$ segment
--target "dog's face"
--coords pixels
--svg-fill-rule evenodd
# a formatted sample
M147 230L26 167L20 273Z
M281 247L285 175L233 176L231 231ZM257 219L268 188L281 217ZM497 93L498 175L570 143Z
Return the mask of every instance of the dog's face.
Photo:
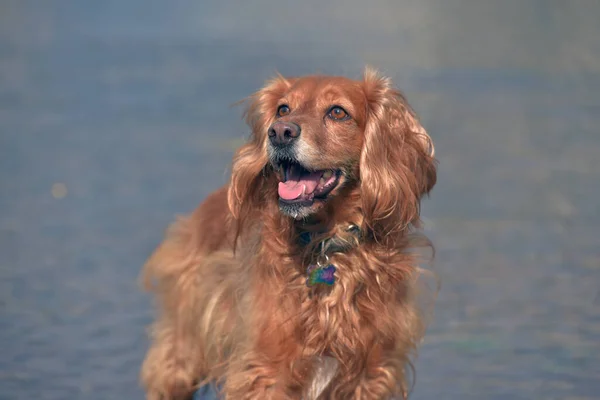
M353 179L359 162L364 133L367 104L366 98L360 84L344 78L336 77L306 77L292 81L289 86L274 103L272 122L267 130L267 152L269 160L279 180L278 187L279 204L281 212L296 218L305 217L316 212L332 197L339 193L340 188L348 181Z
M431 189L435 181L435 165L431 140L397 90L393 89L389 80L367 71L363 80L356 81L341 77L315 76L288 79L281 77L274 79L252 97L247 113L247 119L253 131L251 141L240 149L235 158L229 196L230 207L235 217L245 205L258 197L257 190L269 190L263 184L276 185L279 208L283 214L296 218L303 218L316 213L334 199L346 195L361 198L360 211L371 228L396 220L387 230L411 223L418 215L419 198ZM277 181L266 179L270 170L277 177Z

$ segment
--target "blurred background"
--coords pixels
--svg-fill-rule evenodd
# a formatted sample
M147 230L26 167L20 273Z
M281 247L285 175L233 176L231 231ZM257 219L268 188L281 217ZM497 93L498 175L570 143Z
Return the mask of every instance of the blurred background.
M321 1L111 0L97 1L1 0L0 5L0 399L142 399L136 376L147 345L145 330L151 319L151 302L135 283L141 266L175 215L191 211L209 192L226 182L232 152L249 133L234 103L256 90L277 71L285 75L324 73L359 77L366 63L379 68L403 90L433 137L440 162L438 183L423 209L426 229L438 249L435 268L442 281L434 319L420 353L414 399L600 399L600 1L518 0Z

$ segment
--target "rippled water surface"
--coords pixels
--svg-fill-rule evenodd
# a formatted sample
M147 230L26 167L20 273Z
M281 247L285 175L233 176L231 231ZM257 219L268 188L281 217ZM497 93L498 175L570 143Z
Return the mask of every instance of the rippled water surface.
M9 0L0 3L0 399L81 399L143 398L137 383L137 371L147 344L144 329L151 319L150 301L135 285L140 267L175 214L187 212L224 181L233 149L248 132L240 119L241 109L228 107L258 88L275 70L287 75L321 72L358 77L365 63L379 67L403 89L435 141L440 163L439 183L424 206L425 227L437 246L436 269L442 280L435 318L421 351L414 399L600 399L600 39L600 1L409 1L253 2L110 0L92 2Z

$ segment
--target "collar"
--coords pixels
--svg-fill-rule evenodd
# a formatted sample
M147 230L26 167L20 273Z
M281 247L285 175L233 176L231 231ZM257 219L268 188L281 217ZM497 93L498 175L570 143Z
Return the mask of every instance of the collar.
M337 253L344 253L357 246L360 242L362 238L362 233L358 225L350 224L345 230L343 235L335 235L325 238L318 243L314 250L319 255L327 255ZM318 237L324 235L324 232L314 232L304 231L299 236L299 242L301 246L306 247Z
M336 280L335 273L336 269L335 265L329 262L329 254L345 252L355 247L360 243L361 237L361 230L357 225L351 224L341 233L328 237L323 238L318 244L308 250L313 254L309 255L312 260L309 264L306 271L307 275L306 284L309 287L322 284L328 286L332 286ZM306 231L299 235L300 244L304 247L308 246L320 237L323 237L324 233L320 232L310 232Z

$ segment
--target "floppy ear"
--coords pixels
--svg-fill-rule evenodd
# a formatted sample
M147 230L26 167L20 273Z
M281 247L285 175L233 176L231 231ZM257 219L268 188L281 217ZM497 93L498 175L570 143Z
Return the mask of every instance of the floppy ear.
M268 165L267 144L266 140L267 130L275 117L277 102L289 88L292 83L279 75L267 82L264 88L255 93L245 100L248 104L245 114L246 121L252 130L250 138L236 153L233 158L232 173L228 191L228 205L232 215L237 221L242 221L250 210L255 209L256 204L260 202L265 193L262 189L268 171L264 168Z
M367 118L363 147L360 162L361 197L365 222L378 239L390 233L398 232L413 224L418 224L420 211L420 198L431 190L436 181L436 163L432 141L399 91L393 88L390 80L379 76L375 71L367 69L364 78L364 88L368 103Z

